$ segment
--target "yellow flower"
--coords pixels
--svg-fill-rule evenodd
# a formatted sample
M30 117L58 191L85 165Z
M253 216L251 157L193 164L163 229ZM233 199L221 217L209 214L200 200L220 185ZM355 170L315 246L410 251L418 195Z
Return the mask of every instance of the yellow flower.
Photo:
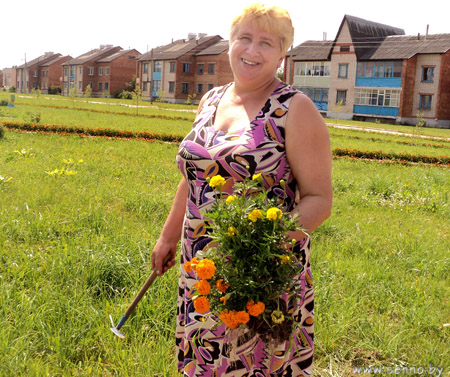
M236 196L235 195L231 195L227 197L226 202L228 204L229 204L236 199Z
M277 324L279 324L283 322L285 318L284 317L283 313L279 310L274 310L272 313L271 317L273 322Z
M252 222L256 222L258 219L262 219L263 217L261 210L255 209L248 215L248 219L252 221Z
M279 208L273 207L269 209L268 208L266 216L268 220L275 220L280 219L282 215L282 211Z
M230 236L234 236L236 232L235 228L231 226L228 228L228 235Z
M287 255L283 255L279 258L281 259L281 264L288 264L290 261L290 257Z
M254 174L252 178L252 180L257 181L261 178L261 173L257 173L259 174Z
M209 186L213 188L220 187L221 187L225 184L225 180L222 176L218 175L214 176L209 180Z

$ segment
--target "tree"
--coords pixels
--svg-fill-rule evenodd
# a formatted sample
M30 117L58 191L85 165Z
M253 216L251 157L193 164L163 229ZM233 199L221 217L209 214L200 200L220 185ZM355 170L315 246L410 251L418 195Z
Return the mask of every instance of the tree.
M84 97L88 98L91 97L92 91L91 86L88 84L85 89L84 96Z

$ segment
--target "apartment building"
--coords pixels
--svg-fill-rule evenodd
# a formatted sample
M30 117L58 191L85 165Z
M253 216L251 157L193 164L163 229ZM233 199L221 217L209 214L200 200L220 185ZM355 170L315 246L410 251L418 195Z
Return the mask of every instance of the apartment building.
M63 95L68 95L71 89L75 88L76 94L81 96L85 91L88 85L91 90L92 96L108 96L116 91L124 89L126 83L129 82L136 73L136 60L141 54L135 50L124 50L119 46L105 45L101 45L99 49L95 49L88 52L66 62L62 66L63 85L62 92Z
M45 54L25 63L22 65L16 68L16 92L25 93L29 93L33 89L37 89L41 87L41 69L42 65L47 63L61 56L61 54L57 53L50 52L46 52Z
M192 98L198 89L204 91L206 89L196 85L196 80L199 76L197 62L201 60L204 62L206 58L197 56L202 51L214 45L223 39L218 35L214 36L207 36L204 34L189 34L187 39L176 40L167 45L155 48L138 58L137 83L141 87L143 99L157 98L162 91L166 101L174 103L184 103L190 95ZM221 64L219 56L221 55L215 52L210 55L209 63ZM213 84L218 80L210 78L209 84Z
M46 62L40 65L40 73L39 71L40 79L40 84L38 84L43 94L47 94L50 87L55 86L62 86L62 65L67 61L73 58L70 56L58 56L53 59Z
M450 34L406 36L402 29L366 20L352 16L345 15L334 41L308 41L289 51L285 63L285 80L306 93L311 98L322 113L330 118L371 120L378 119L387 122L412 125L418 123L418 111L429 126L450 128Z

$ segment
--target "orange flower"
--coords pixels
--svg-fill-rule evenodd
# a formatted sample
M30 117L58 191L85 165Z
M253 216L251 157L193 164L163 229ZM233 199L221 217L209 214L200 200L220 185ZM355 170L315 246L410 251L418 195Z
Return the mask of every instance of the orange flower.
M260 301L255 304L253 300L252 300L246 304L246 308L247 308L249 314L255 317L264 312L265 308L265 304L262 302L260 302Z
M186 261L184 264L184 268L187 273L190 273L192 270L192 266L190 261Z
M201 280L196 283L196 288L199 294L203 295L207 295L210 293L211 287L208 281L204 280Z
M225 293L229 287L229 284L223 282L223 279L219 279L216 283L216 287L220 292Z
M235 316L236 320L240 323L246 324L249 320L250 318L248 313L244 311L238 311Z
M194 300L194 307L197 312L202 314L208 312L210 308L209 300L205 297L201 296Z
M199 278L202 279L209 279L213 277L216 268L214 262L208 259L203 259L198 262L198 263L196 267L196 271Z
M227 300L227 296L224 296L220 298L220 302L221 302L225 305Z

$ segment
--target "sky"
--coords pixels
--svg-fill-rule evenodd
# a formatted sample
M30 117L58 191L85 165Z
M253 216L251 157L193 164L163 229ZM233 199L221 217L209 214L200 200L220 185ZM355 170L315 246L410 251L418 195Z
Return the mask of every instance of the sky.
M127 49L136 49L142 54L155 47L168 44L173 40L187 38L188 33L205 33L209 35L219 35L225 39L229 39L229 26L233 18L241 12L244 7L255 2L254 0L195 1L177 0L129 0L117 2L110 0L79 0L71 2L56 0L23 0L19 3L12 1L2 1L0 9L0 30L2 30L2 39L0 51L0 69L21 65L42 55L46 52L52 52L70 56L74 58L100 46L109 44ZM348 0L341 1L333 0L312 1L292 0L277 0L276 4L286 8L290 13L295 30L294 47L308 40L323 40L325 32L328 40L334 39L345 14L404 29L406 35L425 34L429 24L429 34L450 33L450 25L447 12L443 8L443 0L427 0L426 4L418 0L411 0L407 3L394 0L380 0L376 1Z

